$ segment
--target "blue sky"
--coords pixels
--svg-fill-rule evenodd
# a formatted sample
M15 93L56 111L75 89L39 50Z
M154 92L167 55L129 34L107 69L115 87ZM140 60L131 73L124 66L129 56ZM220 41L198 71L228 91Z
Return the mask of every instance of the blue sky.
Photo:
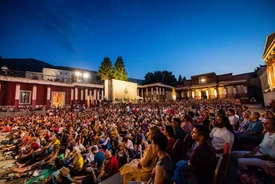
M266 36L275 32L275 0L269 0L11 0L0 0L0 41L0 55L4 58L32 58L39 59L54 65L67 66L93 70L97 71L104 57L109 57L114 64L117 56L122 56L129 77L143 79L146 73L158 70L165 70L172 71L177 78L179 74L188 78L193 75L211 72L219 74L229 73L238 74L253 71L260 64L264 64L262 57Z

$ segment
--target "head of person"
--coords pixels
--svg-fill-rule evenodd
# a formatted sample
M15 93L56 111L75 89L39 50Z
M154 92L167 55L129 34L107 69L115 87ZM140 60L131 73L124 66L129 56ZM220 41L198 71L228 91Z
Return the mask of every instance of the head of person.
M91 152L94 154L97 154L98 152L98 148L94 146L91 148Z
M106 150L104 154L105 159L108 160L112 158L112 152L110 150Z
M128 139L128 137L124 136L126 137L123 137L122 141L123 143L127 143Z
M56 169L61 169L64 165L64 161L62 159L58 158L57 157L54 161L54 165Z
M274 118L275 117L275 113L274 115L273 111L269 110L266 110L263 115L264 118Z
M259 112L252 112L250 117L251 121L255 122L256 121L260 118L260 116Z
M184 117L184 121L187 122L188 122L192 123L193 121L193 120L187 113Z
M57 174L57 178L56 178L58 182L61 182L68 179L68 174L69 176L70 170L68 168L64 167L60 170L60 171L58 175Z
M178 127L182 124L181 123L180 118L173 118L171 124L173 128Z
M215 120L216 120L214 124L215 127L222 128L225 126L225 122L223 122L227 120L225 120L226 118L229 119L225 116L223 116L223 115L218 113L216 116Z
M154 136L161 133L161 132L160 128L156 126L153 126L149 128L148 137L148 138L151 142L153 137Z
M164 135L172 138L173 136L174 138L174 130L172 126L170 125L166 125L164 131Z
M264 118L262 122L263 122L263 126L266 131L275 131L275 118Z
M250 113L248 111L244 111L243 114L243 118L247 120L251 119L250 118Z
M209 137L210 132L208 127L204 125L197 125L193 128L192 135L192 139L195 141L207 141L207 140Z
M228 109L227 114L229 115L227 116L231 116L235 115L235 111L232 109Z
M153 153L164 152L165 152L168 144L168 140L166 136L162 133L158 134L154 136L153 135L152 142Z
M121 150L123 150L125 148L125 144L122 142L121 141L118 145L118 149Z

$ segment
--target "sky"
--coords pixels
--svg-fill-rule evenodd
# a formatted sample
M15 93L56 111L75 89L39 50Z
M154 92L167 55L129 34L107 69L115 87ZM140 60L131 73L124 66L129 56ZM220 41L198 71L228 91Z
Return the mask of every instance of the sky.
M218 74L233 73L233 75L251 72L260 65L264 64L262 57L266 37L275 31L275 0L0 0L0 55L4 58L33 58L44 61L57 66L67 66L97 71L104 57L109 57L114 64L118 55L123 57L128 77L142 79L149 72L168 70L172 72L177 78L180 74L188 79L193 75L214 72Z

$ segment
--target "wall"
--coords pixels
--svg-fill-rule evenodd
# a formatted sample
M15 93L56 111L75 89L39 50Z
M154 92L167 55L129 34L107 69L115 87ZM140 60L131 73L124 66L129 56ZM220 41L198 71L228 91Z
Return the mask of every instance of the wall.
M111 86L109 86L109 90L111 90L111 94L108 100L117 101L136 101L137 95L137 83L135 83L123 81L112 79L111 80Z
M270 106L271 101L275 99L275 92L267 92L269 93L265 93L263 94L264 98L264 105L266 106Z

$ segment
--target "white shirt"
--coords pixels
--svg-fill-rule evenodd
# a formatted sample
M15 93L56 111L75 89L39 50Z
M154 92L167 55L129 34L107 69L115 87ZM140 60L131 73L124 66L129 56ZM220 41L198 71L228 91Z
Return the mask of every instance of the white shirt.
M210 136L212 139L211 143L213 147L215 150L219 150L224 148L225 143L228 143L230 148L232 148L234 141L234 134L232 133L225 127L222 128L214 127L210 133ZM222 156L222 153L216 153L217 158L218 157Z
M133 143L129 138L125 146L131 149L134 149Z
M233 115L234 116L230 116L228 117L229 119L230 124L235 128L235 127L239 121L239 118L237 116Z
M275 133L271 135L270 136L268 131L267 133L265 133L262 143L258 146L260 146L262 147L258 150L263 154L267 154L274 158L275 158Z

